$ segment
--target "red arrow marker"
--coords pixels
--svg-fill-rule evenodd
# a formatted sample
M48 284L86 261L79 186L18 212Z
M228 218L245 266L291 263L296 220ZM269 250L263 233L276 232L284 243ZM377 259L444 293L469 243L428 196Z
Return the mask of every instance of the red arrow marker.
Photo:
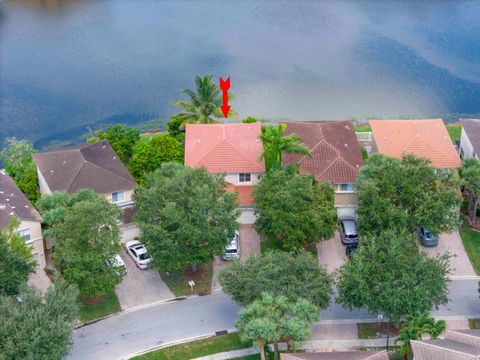
M225 118L227 118L228 114L230 110L231 106L228 105L228 90L230 87L230 77L229 77L225 80L223 80L220 76L220 89L222 90L223 98L223 104L221 107L221 109Z

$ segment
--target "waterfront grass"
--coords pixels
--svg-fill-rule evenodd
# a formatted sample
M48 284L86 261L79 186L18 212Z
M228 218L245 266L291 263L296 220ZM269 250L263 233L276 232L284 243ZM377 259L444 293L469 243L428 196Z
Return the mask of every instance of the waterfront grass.
M231 334L221 335L172 346L164 348L139 356L132 358L138 360L187 360L218 353L251 347L250 343L242 342L238 333L233 333Z
M460 141L461 136L462 126L459 124L449 124L447 125L446 125L448 132L453 142L458 141Z
M473 230L467 225L469 224L464 224L460 229L460 234L466 251L468 255L470 261L477 275L480 275L480 233Z
M87 304L81 301L80 300L80 304L79 317L80 321L85 322L91 321L108 315L116 313L121 311L121 307L117 295L114 290L112 290L106 294L106 298L101 303L95 304Z
M209 294L211 291L213 271L213 261L205 265L199 265L196 272L192 272L190 268L184 270L169 272L160 271L160 275L172 292L177 296L186 296L194 294L203 295ZM196 283L192 292L188 283L189 280L192 280Z
M357 132L370 132L372 131L370 127L371 126L364 125L362 126L355 126L354 128L356 133Z

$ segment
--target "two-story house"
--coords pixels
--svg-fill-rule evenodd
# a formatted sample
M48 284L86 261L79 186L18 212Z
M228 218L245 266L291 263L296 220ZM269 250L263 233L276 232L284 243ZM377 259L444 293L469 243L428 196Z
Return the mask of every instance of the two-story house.
M137 185L130 173L117 156L107 140L97 142L74 148L56 151L39 153L32 155L37 167L41 195L47 195L58 192L74 193L81 189L90 189L104 196L111 202L123 209L124 213L124 221L120 227L123 240L130 239L138 235L139 229L132 221L132 214L134 210L134 203L132 196Z
M241 123L237 124L192 124L186 125L185 152L185 165L191 167L205 167L209 173L225 173L225 179L230 185L228 190L238 192L241 212L239 223L253 223L255 219L253 209L253 199L252 192L260 177L265 171L264 163L260 159L263 146L259 137L261 133L261 123L252 123L246 124Z
M376 152L399 159L407 154L411 154L428 159L435 168L442 171L459 168L461 165L461 161L442 119L419 119L415 120L369 120L372 131L373 140L372 151Z
M351 121L321 121L319 122L290 122L286 123L285 135L296 134L300 137L302 143L306 145L311 151L310 156L294 154L283 154L282 160L284 165L298 164L298 172L310 174L318 181L330 182L333 186L335 191L335 205L339 217L356 217L357 197L355 183L361 168L364 164L359 144Z
M2 170L0 173L0 228L4 229L9 225L13 218L17 218L19 225L17 230L19 234L31 248L38 267L42 269L45 267L45 258L44 243L41 228L41 216L28 200L21 190L17 186L11 178Z
M461 159L469 158L473 158L480 159L480 119L461 119L460 122L462 126L461 138L460 142L459 151Z

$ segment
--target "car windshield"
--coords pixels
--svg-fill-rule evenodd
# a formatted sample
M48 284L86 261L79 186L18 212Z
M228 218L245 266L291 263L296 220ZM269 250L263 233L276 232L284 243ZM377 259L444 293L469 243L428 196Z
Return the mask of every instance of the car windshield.
M356 234L346 234L345 237L350 239L354 239L358 237Z
M139 257L140 260L146 260L150 258L149 254L147 253L142 253L144 254L140 254Z
M226 248L225 250L225 254L235 254L237 253L237 249L230 249Z

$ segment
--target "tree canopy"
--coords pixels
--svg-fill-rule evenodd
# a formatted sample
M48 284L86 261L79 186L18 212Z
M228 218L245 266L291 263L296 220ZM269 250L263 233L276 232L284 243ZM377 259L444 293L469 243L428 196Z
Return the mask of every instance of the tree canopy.
M33 160L32 155L36 152L31 143L26 140L17 140L15 137L5 138L6 146L0 153L0 159L3 163L6 171L12 178L19 188L33 204L35 203L40 196L37 185L38 179L36 166Z
M284 248L289 249L297 248L323 240L331 238L335 232L337 215L334 205L334 190L330 184L321 182L317 183L312 176L305 174L299 174L293 166L287 168L273 169L265 174L254 190L255 203L254 205L257 218L254 225L257 231L280 242Z
M424 252L418 252L413 235L406 232L390 230L376 236L364 235L359 247L350 261L346 262L340 269L337 281L338 293L337 302L347 308L366 308L371 314L382 313L390 320L398 321L406 316L427 312L448 302L449 266L449 254L429 258Z
M302 298L297 298L295 301L289 300L283 295L274 296L267 293L262 293L260 298L241 311L239 317L235 325L242 337L246 341L250 341L255 344L260 348L261 358L265 360L264 346L270 343L274 343L274 349L275 359L278 359L278 343L282 341L286 341L289 347L295 347L296 343L305 339L310 335L310 325L319 318L319 312L315 305Z
M333 279L327 273L324 268L318 266L317 259L310 253L303 251L297 252L271 251L264 254L252 255L244 262L235 262L222 270L219 275L219 280L225 293L230 294L240 305L247 305L259 299L263 291L275 295L285 295L288 299L293 300L302 297L322 309L329 305L332 293L332 285Z
M60 205L56 208L52 208L45 212L44 220L49 227L48 234L52 235L55 239L54 266L58 267L64 279L69 283L76 284L81 295L92 297L102 295L113 289L116 285L120 283L124 274L124 269L113 266L111 260L122 248L119 240L120 234L118 223L122 216L121 211L116 205L110 203L103 196L95 194L90 190L82 190L75 195L57 194L42 197L40 210L48 208L56 203Z
M174 138L165 134L155 135L150 141L143 141L134 147L132 156L130 160L130 170L135 179L140 183L143 183L145 174L150 173L159 168L163 163L175 161L176 162L183 163L184 153L184 148L182 144Z
M459 215L457 210L461 200L457 192L459 183L454 173L436 172L434 168L430 166L428 160L408 155L399 160L379 154L373 154L362 169L357 183L358 195L358 207L357 212L359 229L363 234L370 233L377 234L385 229L404 228L413 233L419 230L422 226L434 233L450 232L459 226Z
M137 129L125 126L120 124L115 125L111 126L105 131L99 131L96 137L89 138L87 142L96 142L102 140L107 140L124 164L128 164L129 160L133 153L133 148L140 138L140 131Z
M22 283L26 283L30 274L34 271L35 265L35 261L32 255L31 250L25 243L25 241L19 236L17 230L19 221L15 217L6 229L0 229L0 295L13 295L17 294Z
M265 162L265 166L267 171L273 168L278 168L282 166L282 153L301 154L310 156L310 149L302 143L300 138L297 134L285 135L284 134L287 125L283 124L279 124L278 126L262 126L260 139L262 140L263 146L261 157Z
M191 169L177 163L165 163L159 170L146 176L145 185L136 189L134 197L138 210L136 219L142 231L142 239L146 244L153 258L152 265L165 271L178 270L184 268L188 265L204 264L212 259L214 255L220 255L227 244L231 241L238 226L236 219L239 215L235 193L227 193L225 189L227 184L221 174L214 175L208 173L204 168Z
M78 292L76 288L58 279L47 291L44 297L36 290L25 285L21 288L19 297L0 295L0 349L0 358L5 359L23 359L58 360L63 359L67 356L72 337L73 325L78 313Z
M183 126L183 122L181 118L176 117L172 117L167 123L167 128L168 134L174 138L178 141L183 144L185 140L185 127Z
M467 209L467 213L471 223L475 223L476 213L480 196L480 160L473 158L469 158L464 160L460 172L461 184L465 193L467 197L468 204Z

